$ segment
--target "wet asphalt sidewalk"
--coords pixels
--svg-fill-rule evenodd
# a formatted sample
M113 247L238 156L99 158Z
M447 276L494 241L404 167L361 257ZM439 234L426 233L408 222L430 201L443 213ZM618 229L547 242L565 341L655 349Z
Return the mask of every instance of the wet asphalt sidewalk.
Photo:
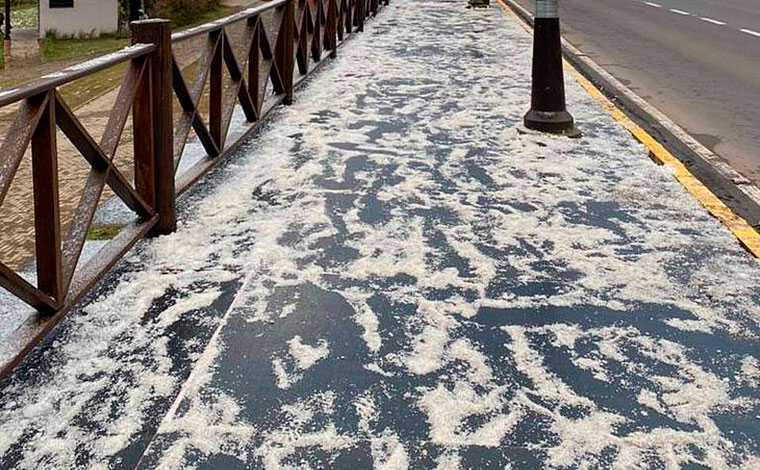
M296 96L296 104L282 109L246 147L184 198L178 233L140 244L88 301L0 388L0 469L389 469L755 469L760 467L760 264L714 219L568 76L568 104L585 136L577 140L534 134L520 128L529 100L530 37L502 10L466 11L461 1L406 0L393 2Z

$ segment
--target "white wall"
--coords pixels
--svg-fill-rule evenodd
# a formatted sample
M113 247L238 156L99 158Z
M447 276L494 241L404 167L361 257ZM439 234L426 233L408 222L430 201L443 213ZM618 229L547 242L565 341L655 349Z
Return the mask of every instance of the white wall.
M69 37L86 37L91 36L96 37L101 34L114 33L118 30L118 0L74 0L74 8L49 8L50 0L39 0L40 36L43 37L54 32L56 36Z

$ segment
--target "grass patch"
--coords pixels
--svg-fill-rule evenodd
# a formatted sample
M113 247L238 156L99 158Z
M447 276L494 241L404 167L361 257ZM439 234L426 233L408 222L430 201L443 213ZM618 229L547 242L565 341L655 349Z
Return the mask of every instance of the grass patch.
M80 58L84 60L121 49L129 44L129 40L110 36L104 36L96 39L59 39L48 37L43 42L42 54L45 61L65 61ZM75 109L93 99L106 93L119 86L126 72L128 63L122 63L93 74L88 75L60 88L61 95L71 108Z
M179 21L172 20L172 29L176 31L187 29L228 16L241 10L238 8L220 5L202 13L195 15L192 21L183 20Z
M45 61L53 61L79 59L84 59L121 49L129 44L129 40L112 36L102 36L98 38L82 39L59 39L51 37L47 37L43 40L42 47L42 55Z
M91 227L88 231L87 236L87 240L94 241L101 241L110 240L114 238L121 231L122 227L121 225L102 225L104 226Z
M61 87L59 91L66 102L73 110L95 98L102 96L120 85L126 73L129 63L122 63L101 71L84 77Z

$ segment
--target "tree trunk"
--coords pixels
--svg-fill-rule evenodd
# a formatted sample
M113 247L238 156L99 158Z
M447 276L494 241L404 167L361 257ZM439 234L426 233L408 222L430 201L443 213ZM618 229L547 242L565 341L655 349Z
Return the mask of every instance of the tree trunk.
M130 22L139 20L140 18L141 0L129 0L129 18Z

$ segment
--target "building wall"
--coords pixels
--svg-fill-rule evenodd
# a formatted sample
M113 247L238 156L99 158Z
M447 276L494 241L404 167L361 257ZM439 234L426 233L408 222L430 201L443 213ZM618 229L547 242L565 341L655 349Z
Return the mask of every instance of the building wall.
M40 36L43 37L49 34L61 37L96 37L102 34L115 33L118 28L118 0L73 0L74 4L73 8L50 8L50 0L39 0L39 14Z

